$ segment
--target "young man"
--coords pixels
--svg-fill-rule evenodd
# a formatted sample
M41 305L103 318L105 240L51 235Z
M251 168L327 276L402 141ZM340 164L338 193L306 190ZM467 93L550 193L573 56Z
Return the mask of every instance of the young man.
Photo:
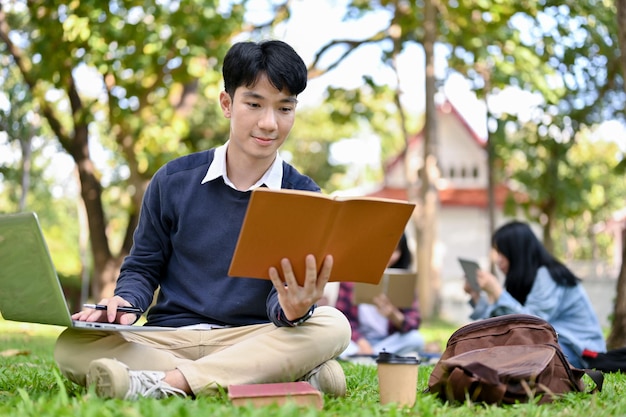
M350 327L344 316L334 308L316 305L331 274L333 257L282 260L282 273L273 268L269 271L272 281L229 277L227 273L252 190L260 186L320 191L319 186L279 158L278 151L293 126L298 94L306 88L307 70L303 61L290 46L280 41L236 43L225 56L223 67L225 90L219 95L223 115L231 121L229 139L225 145L170 161L155 174L145 195L131 253L123 262L114 297L99 301L108 307L106 311L87 309L73 315L74 320L103 321L131 324L139 318L134 314L116 311L119 306L134 306L146 310L151 304L155 290L160 289L156 302L147 315L147 325L176 327L176 331L134 332L104 332L67 329L60 335L55 348L55 359L63 374L76 383L95 387L96 394L103 397L133 399L142 396L159 398L171 395L210 395L231 384L260 383L306 380L319 390L334 396L345 396L346 385L342 367L334 360L346 347L350 339ZM299 287L289 262L306 262L305 284ZM323 264L318 275L318 261Z

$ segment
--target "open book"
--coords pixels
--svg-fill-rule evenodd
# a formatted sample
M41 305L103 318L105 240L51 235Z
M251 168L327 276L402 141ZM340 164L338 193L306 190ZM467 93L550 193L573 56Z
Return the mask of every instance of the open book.
M417 273L410 270L389 268L385 272L380 282L376 285L365 283L355 283L353 289L353 304L359 304L364 303L373 304L373 298L380 294L385 294L394 306L401 308L410 308L414 301L416 291Z
M265 188L258 188L253 191L229 270L229 276L268 279L271 265L281 271L280 262L283 257L290 260L296 277L302 286L305 273L305 258L307 254L315 255L319 273L324 257L329 254L334 258L330 281L346 281L378 283L416 205L399 200L364 197L334 197L314 192L294 190L272 190Z

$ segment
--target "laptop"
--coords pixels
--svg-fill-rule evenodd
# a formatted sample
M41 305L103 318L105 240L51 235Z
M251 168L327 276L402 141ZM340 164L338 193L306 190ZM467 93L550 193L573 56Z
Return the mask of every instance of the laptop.
M0 215L0 314L7 320L45 324L93 330L129 331L139 331L174 330L176 328L88 322L71 320L71 315L37 217L34 212Z
M399 308L410 308L414 301L416 289L417 273L415 272L403 269L387 268L378 284L372 284L355 282L353 292L354 299L353 300L354 304L366 303L371 304L374 297L382 293L386 294L392 303Z

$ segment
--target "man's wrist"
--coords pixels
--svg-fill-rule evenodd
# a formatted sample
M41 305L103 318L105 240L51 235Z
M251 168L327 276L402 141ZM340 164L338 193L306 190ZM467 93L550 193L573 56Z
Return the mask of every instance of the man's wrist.
M290 320L285 317L283 320L291 327L295 327L299 326L305 322L312 316L315 309L315 305L313 305L304 316L301 317L294 320Z

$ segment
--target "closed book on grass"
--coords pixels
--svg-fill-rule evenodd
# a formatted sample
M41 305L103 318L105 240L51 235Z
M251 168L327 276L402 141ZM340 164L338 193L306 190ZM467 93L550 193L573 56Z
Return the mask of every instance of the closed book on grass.
M330 281L348 281L378 284L393 252L396 247L413 212L415 204L400 200L365 197L336 197L314 192L295 190L272 190L262 187L253 191L229 270L229 276L269 279L269 268L273 266L281 271L280 260L287 257L291 262L296 277L301 285L304 280L306 254L312 254L316 257L318 272L326 255L333 255L334 261Z
M232 385L228 386L228 396L232 403L237 406L245 406L249 404L254 406L283 405L288 402L292 402L300 406L322 409L324 403L322 393L317 390L307 382L303 381L297 382Z

